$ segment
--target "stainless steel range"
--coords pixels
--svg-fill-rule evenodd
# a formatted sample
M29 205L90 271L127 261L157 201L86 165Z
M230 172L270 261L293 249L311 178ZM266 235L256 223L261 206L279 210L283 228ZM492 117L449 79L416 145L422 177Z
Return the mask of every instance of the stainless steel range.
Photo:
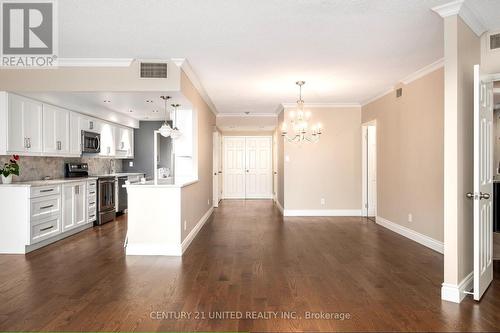
M116 216L115 205L116 198L115 195L115 177L99 177L97 183L98 181L98 191L97 196L98 208L97 206L98 213L98 217L95 223L96 225L100 225L114 220Z

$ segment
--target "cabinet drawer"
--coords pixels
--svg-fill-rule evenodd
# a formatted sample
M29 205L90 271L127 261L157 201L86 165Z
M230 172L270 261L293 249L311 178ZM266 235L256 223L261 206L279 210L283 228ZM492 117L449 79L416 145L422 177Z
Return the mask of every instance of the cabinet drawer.
M97 183L96 181L90 181L89 180L88 185L89 192L92 191L96 191Z
M51 195L60 194L60 185L53 185L51 186L50 186L31 187L31 198L33 198Z
M88 197L88 204L89 206L97 204L96 203L96 195L94 194L90 194Z
M60 216L55 216L43 220L38 224L31 226L31 244L41 241L54 236L60 233L61 225L60 220Z
M92 211L89 210L88 216L88 220L89 222L93 222L97 220L96 219L97 213L95 209Z
M38 221L47 217L56 215L60 215L60 210L61 200L60 195L51 195L53 196L42 197L31 199L30 207L31 211L31 220L32 224L36 224L34 222Z

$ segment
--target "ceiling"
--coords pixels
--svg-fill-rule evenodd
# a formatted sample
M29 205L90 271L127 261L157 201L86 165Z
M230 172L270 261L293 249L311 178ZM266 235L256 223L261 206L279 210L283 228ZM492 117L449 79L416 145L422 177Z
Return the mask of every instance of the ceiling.
M304 95L305 102L324 103L360 103L383 91L411 73L443 57L443 20L431 8L450 0L376 0L219 0L203 1L193 0L106 0L67 0L58 2L59 18L59 55L64 58L125 58L150 59L187 58L218 111L222 113L274 113L281 102L294 102L298 93L294 81L305 80ZM475 10L484 14L489 24L498 25L499 0L470 0Z
M178 92L43 92L29 93L23 92L22 94L40 101L83 113L92 114L103 114L122 113L134 119L141 120L164 120L166 117L164 100L159 97L164 95L172 97L167 103L168 111L174 111L170 104L182 104L177 110L190 109L191 107L190 103L184 96Z

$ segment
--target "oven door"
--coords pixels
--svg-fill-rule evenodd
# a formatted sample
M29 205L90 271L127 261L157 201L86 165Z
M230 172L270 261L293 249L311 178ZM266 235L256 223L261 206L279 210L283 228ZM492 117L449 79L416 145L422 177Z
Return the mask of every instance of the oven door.
M104 179L98 181L99 185L99 212L111 211L115 211L115 183L114 179Z

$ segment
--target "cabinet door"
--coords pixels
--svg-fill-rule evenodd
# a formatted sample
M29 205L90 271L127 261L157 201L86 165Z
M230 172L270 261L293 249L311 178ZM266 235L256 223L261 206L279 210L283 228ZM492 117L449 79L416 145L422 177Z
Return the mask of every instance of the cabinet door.
M81 155L81 128L80 124L83 119L79 114L72 112L70 114L70 124L69 128L70 138L70 152L68 152L72 155Z
M75 183L67 184L63 185L63 211L62 232L66 231L86 223L87 206L86 208L87 199L86 182Z
M24 132L23 121L23 101L20 97L13 95L9 95L8 120L8 145L7 150L11 152L22 152L26 151L27 147L27 139Z
M115 134L115 127L109 124L105 123L104 122L101 126L101 150L100 155L103 156L114 156L116 151L115 146L115 138L114 140Z
M16 95L9 95L8 126L8 145L7 150L10 152L21 152L42 153L42 139L41 135L42 123L42 104Z
M70 122L69 111L49 105L44 105L43 110L43 152L48 154L59 155L64 155L69 154L69 126Z
M76 226L76 222L74 216L75 207L74 209L75 197L75 188L74 184L63 184L63 190L62 197L63 202L62 209L63 207L62 216L62 233L73 228Z
M28 140L28 147L27 151L33 153L42 153L42 105L43 104L26 99L23 103L23 121L24 133Z
M75 185L75 196L74 215L76 226L81 225L87 223L86 213L87 215L87 193L86 182L82 182Z
M127 128L125 128L117 127L115 133L115 147L116 157L120 157L125 158L130 156L131 154L131 130Z
M134 130L132 129L128 129L129 133L128 138L129 136L129 152L127 157L132 158L134 157Z

